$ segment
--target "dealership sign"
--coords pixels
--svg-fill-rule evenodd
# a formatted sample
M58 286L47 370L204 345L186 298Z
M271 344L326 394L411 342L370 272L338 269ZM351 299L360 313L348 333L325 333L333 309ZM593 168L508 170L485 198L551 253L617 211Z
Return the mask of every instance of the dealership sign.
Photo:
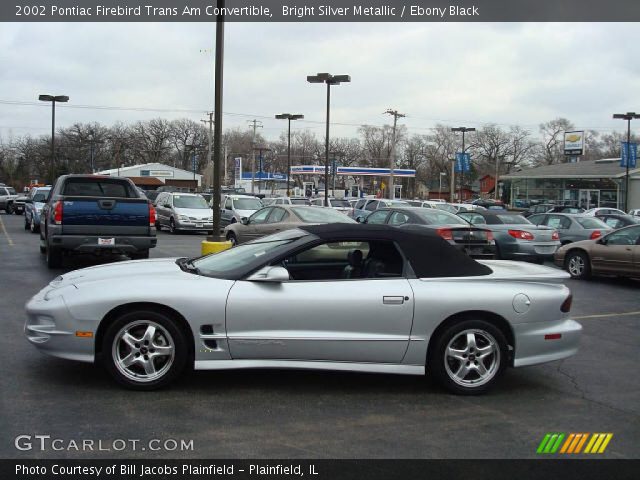
M140 172L140 176L161 177L173 177L173 171L167 170L141 170Z
M584 154L584 131L569 131L564 133L564 155L579 156Z

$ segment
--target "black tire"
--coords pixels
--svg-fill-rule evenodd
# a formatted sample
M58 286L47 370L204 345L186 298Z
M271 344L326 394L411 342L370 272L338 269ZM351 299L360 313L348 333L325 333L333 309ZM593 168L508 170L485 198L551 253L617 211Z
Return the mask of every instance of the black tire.
M565 262L565 270L575 279L588 279L591 275L591 269L590 260L587 254L579 250L575 250L570 252L566 255Z
M140 310L124 314L115 320L107 329L103 338L101 360L106 369L118 383L130 389L146 391L153 390L165 387L174 381L186 368L189 357L189 343L185 334L173 319L162 313L151 310ZM156 341L166 346L173 346L173 357L164 361L164 356L152 357L153 346L160 348ZM116 357L126 355L127 347L130 353L137 353L138 360L128 367L118 367ZM143 344L144 336L140 336L138 332L148 332L145 328L149 321L161 328L156 328L156 335L148 345ZM151 362L159 377L147 379L143 378L148 375L142 364L144 358L144 362ZM129 348L127 344L122 338L124 328L136 339L140 338L140 342ZM128 371L130 375L124 374L123 370ZM168 366L166 362L172 362Z
M25 215L24 224L24 228L25 230L29 230L30 228L30 224L27 220L27 219Z
M226 236L227 241L229 241L232 243L232 247L235 247L237 244L237 238L234 232L228 232Z
M39 225L36 225L32 217L29 227L31 232L35 234L36 233L38 233L40 228Z
M484 320L466 319L461 320L451 325L439 334L430 345L427 363L427 368L434 376L440 385L452 393L463 395L475 395L484 393L494 386L505 369L509 360L508 343L502 331L492 324ZM444 355L449 346L456 347L454 351L465 352L459 341L467 342L466 353L461 353L460 359ZM474 336L474 345L467 341L470 333ZM483 349L490 353L483 354L483 359L477 355ZM484 367L485 375L481 374L480 366ZM460 371L468 373L460 373L461 378L455 374Z
M177 234L178 232L177 228L176 228L174 219L172 218L170 218L169 226L169 230L171 234Z
M61 268L63 263L63 254L61 249L57 247L53 247L49 245L46 248L46 261L48 268L52 269L57 268Z
M148 259L149 257L149 249L145 249L147 250L143 250L133 253L130 254L130 258L133 260L144 259Z
M156 219L155 226L155 227L157 231L161 231L161 225Z
M14 214L17 215L22 215L23 213L23 212L14 208Z
M5 213L9 215L14 213L14 207L12 203L8 203L5 209Z

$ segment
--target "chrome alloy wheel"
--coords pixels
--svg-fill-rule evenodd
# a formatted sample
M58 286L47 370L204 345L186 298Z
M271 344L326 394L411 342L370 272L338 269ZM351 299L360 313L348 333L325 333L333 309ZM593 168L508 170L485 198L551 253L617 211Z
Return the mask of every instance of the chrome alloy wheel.
M573 255L569 260L567 267L571 275L575 277L580 277L584 273L585 267L585 262L581 255Z
M133 381L142 383L151 382L160 378L171 368L175 357L175 342L167 330L157 323L147 320L138 320L125 325L115 336L112 346L112 356L114 364L120 373Z
M449 377L456 383L465 387L473 387L482 385L490 381L499 370L501 358L499 345L493 336L486 331L475 329L461 331L451 339L445 350L445 370Z

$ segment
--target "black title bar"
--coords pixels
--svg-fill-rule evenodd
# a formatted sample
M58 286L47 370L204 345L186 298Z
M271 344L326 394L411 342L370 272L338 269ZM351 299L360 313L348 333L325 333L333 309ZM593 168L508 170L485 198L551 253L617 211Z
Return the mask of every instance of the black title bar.
M257 22L635 22L640 21L640 2L632 0L389 0L227 0L224 13L226 21ZM54 1L17 0L0 2L0 21L7 22L213 22L219 12L215 0L61 0Z

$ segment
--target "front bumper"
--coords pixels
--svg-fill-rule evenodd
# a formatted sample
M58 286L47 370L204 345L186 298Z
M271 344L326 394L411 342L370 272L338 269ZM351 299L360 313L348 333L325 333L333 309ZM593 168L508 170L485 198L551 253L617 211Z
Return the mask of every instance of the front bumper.
M24 333L30 343L43 353L61 358L86 362L94 362L95 353L94 342L96 323L92 321L83 322L72 317L61 295L45 301L45 294L53 289L47 286L31 299L26 306L27 319L24 328ZM91 332L93 336L77 336L75 332ZM71 286L63 288L76 288Z
M515 345L514 367L534 365L564 359L577 353L582 327L579 323L571 319L564 319L555 321L527 323L514 325ZM544 338L551 334L552 338Z
M213 222L198 222L194 221L192 222L180 221L176 221L176 228L180 230L187 231L208 231L212 230L213 226Z

